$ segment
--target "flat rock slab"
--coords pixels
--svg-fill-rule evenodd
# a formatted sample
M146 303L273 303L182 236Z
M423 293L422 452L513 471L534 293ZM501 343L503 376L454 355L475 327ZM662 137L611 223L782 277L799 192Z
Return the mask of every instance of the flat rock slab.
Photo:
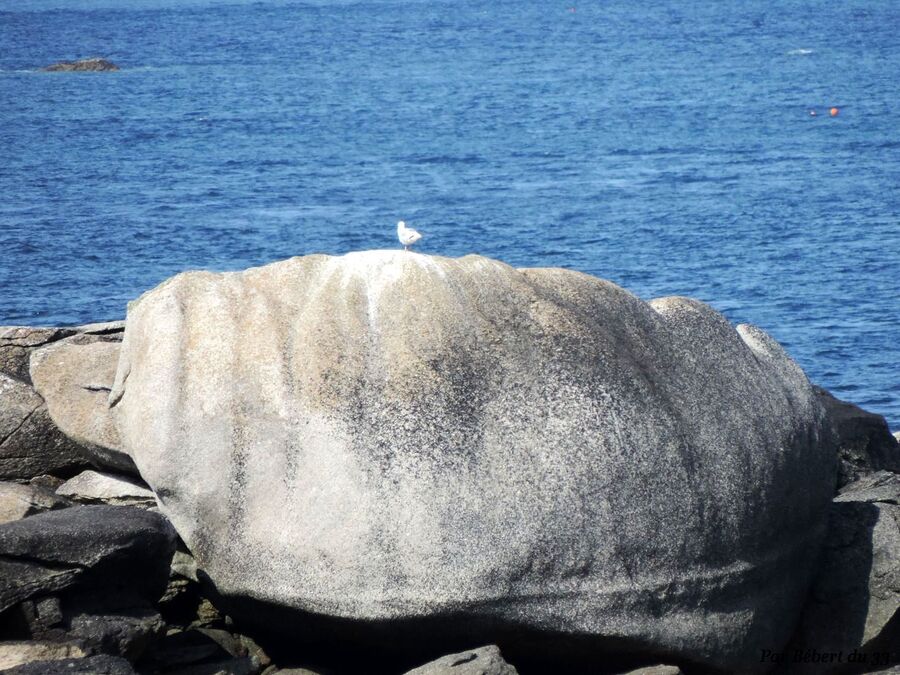
M0 524L14 521L44 511L67 507L72 505L71 501L37 485L28 485L6 482L0 482Z
M83 588L100 588L113 599L117 593L138 596L152 602L156 601L165 589L176 536L166 519L159 514L128 506L78 506L39 514L0 526L0 612L35 595L45 595L75 586Z
M882 470L864 475L856 481L842 488L839 494L835 499L836 502L881 502L900 506L900 474Z
M409 671L404 675L517 675L518 671L504 660L498 647L494 645L490 645L459 653L446 656Z
M155 504L155 496L148 488L131 479L106 473L89 470L83 472L62 484L57 490L57 494L78 501L92 503L106 503L119 505L140 504Z
M499 626L598 640L597 646L636 645L651 658L678 657L728 671L761 669L759 650L787 642L811 580L836 480L833 449L826 446L824 412L803 372L767 334L751 326L734 327L711 307L687 298L640 299L610 282L562 269L519 270L476 255L453 260L400 251L372 251L339 257L307 256L237 273L194 272L178 275L130 304L115 385L109 399L123 443L200 565L224 595L355 622L356 629L442 622L430 635L462 631L464 639L497 640L490 631Z

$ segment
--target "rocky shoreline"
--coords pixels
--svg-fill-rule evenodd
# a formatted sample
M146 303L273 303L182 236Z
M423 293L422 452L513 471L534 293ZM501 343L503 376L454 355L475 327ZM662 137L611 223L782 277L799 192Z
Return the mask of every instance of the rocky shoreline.
M350 260L297 259L236 275L182 274L131 304L126 322L50 328L0 327L0 671L14 673L292 674L373 673L448 675L602 672L653 675L702 672L900 672L900 446L883 419L811 386L768 336L751 328L732 328L694 301L664 299L645 305L608 283L561 271L516 271L484 259L453 261L411 255ZM712 493L639 468L658 459L626 456L602 494L613 495L629 482L665 493L661 502L685 520L702 499L711 505L724 485L758 471L753 493L769 495L749 510L733 510L742 538L774 499L794 508L762 522L760 531L799 549L785 564L736 567L727 559L734 547L699 549L685 537L669 549L665 531L637 539L617 517L616 557L606 561L570 560L583 544L558 532L589 510L566 474L539 473L533 481L556 481L549 504L565 504L552 546L532 547L525 567L505 551L511 543L480 538L486 523L455 519L464 494L482 515L506 498L501 486L487 497L454 486L446 499L438 483L479 471L466 446L476 437L484 457L520 431L500 425L490 406L527 386L525 365L541 361L553 385L500 411L507 416L565 391L568 404L612 390L617 402L646 380L658 407L680 405L661 390L693 391L693 373L702 371L704 393L736 385L714 371L717 360L740 372L741 396L757 396L745 414L791 414L797 419L759 464L725 463L699 451L712 429L681 423L697 463L684 476L719 472ZM376 445L351 436L346 447L370 456L384 453L379 475L393 482L383 499L414 499L419 479L459 537L439 534L452 558L429 558L422 579L443 579L459 570L459 603L448 603L438 581L426 606L418 607L400 591L418 586L412 571L431 544L425 540L399 557L383 542L366 541L358 578L345 579L350 562L334 563L359 543L335 538L330 521L366 536L354 520L373 503L342 513L347 501L371 498L361 469L331 464L351 420L382 419L384 400L393 417ZM301 423L323 425L321 436L306 430L302 448L315 448L329 469L273 463L298 432L271 411L310 405L296 393L316 388L315 405ZM571 426L619 458L609 438L640 437L662 449L647 429L676 427L619 409L615 432L589 429L585 409ZM547 609L543 599L521 603L525 585L550 579L575 599ZM756 440L747 448L768 449L767 430L719 410L713 400L710 417ZM702 339L714 347L711 365L674 370L700 357L672 346L676 329L685 331L685 346ZM686 578L646 592L641 574L675 552L681 555L659 573ZM633 502L654 499L641 488L614 505L649 533L654 525ZM447 351L406 362L419 333L446 340ZM463 297L481 317L497 312L474 338L456 314ZM511 340L459 382L467 362L451 360L461 348L477 363L482 345ZM492 564L481 583L499 597L462 601L484 586L467 587L464 578L483 569L467 557ZM283 565L301 540L333 562ZM426 388L431 419L403 428L404 404L421 413L418 396ZM289 528L297 507L322 510L306 532ZM569 364L581 382L605 378L587 393L575 391L558 364ZM610 596L616 565L627 565L632 590ZM403 380L387 380L371 366L372 354L403 372ZM197 354L229 363L227 374L198 367ZM714 578L697 583L712 553L723 556ZM804 477L786 455L805 452L812 458ZM444 455L423 459L424 439L445 444ZM304 330L285 335L284 316L304 316ZM497 463L488 472L500 486L511 479ZM577 443L560 448L571 464L582 450ZM585 600L585 584L598 574L603 584ZM298 308L285 306L285 297L317 298ZM506 295L485 298L485 278ZM503 380L483 376L502 360ZM534 447L572 433L563 426ZM585 368L586 356L604 366L599 374ZM829 505L819 506L823 479L826 475ZM227 434L209 420L231 419ZM590 462L577 475L578 485L589 479ZM185 407L214 412L185 418ZM291 347L266 352L263 340ZM406 541L402 532L391 534L392 548ZM407 292L402 301L390 298L394 286ZM686 531L692 538L712 536L703 529ZM422 383L412 395L404 388L409 380ZM579 361L558 354L561 342ZM226 446L240 462L216 453ZM654 367L653 354L672 353ZM541 482L522 483L540 495ZM425 291L402 285L412 277ZM711 447L729 447L717 434ZM464 289L444 299L445 288ZM507 523L510 534L526 525ZM377 385L379 399L365 397Z

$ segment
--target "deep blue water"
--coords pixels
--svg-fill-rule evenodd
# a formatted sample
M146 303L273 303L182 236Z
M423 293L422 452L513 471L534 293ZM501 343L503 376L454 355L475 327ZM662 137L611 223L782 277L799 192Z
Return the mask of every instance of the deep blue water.
M681 293L708 301L734 321L755 322L779 339L817 383L900 424L900 5L891 1L599 2L389 0L369 2L239 2L119 0L20 0L0 4L0 324L62 324L121 318L127 301L177 271L190 268L237 269L299 254L395 246L394 223L402 217L426 234L420 251L453 256L476 252L523 266L565 266L609 278L645 298ZM32 70L53 61L101 55L123 66L117 74L38 73Z

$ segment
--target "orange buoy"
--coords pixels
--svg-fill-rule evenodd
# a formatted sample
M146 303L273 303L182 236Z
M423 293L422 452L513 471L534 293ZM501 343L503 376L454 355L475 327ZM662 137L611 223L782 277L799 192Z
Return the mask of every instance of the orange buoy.
M836 107L832 107L830 110L830 114L832 117L836 117L839 113L839 109Z

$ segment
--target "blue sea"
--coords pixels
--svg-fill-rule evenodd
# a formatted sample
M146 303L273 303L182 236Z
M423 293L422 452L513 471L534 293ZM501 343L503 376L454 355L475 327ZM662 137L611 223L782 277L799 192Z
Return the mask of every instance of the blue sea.
M812 380L900 425L900 3L890 0L694 2L448 0L294 1L6 0L0 11L0 324L68 324L122 318L128 300L185 268L240 269L299 254L397 246L393 227L399 218L425 233L419 251L450 256L479 253L520 266L563 266L607 278L646 298L679 293L707 301L733 321L757 323L782 342ZM123 68L116 73L42 73L35 70L54 61L104 56Z

